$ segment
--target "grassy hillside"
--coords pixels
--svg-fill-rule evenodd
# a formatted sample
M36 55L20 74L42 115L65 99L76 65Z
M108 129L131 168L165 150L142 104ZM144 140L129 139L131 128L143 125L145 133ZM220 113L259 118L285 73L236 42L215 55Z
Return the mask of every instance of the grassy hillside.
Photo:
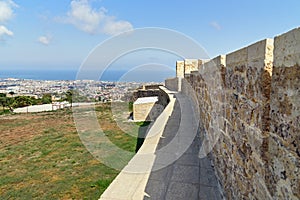
M60 111L29 114L0 115L0 199L98 199L103 192L119 172L102 164L91 155L82 144L76 130L70 110L60 110ZM102 104L96 108L99 121L106 135L117 145L125 150L134 152L136 145L136 137L138 128L133 128L126 120L127 113L121 113L119 117L124 118L122 126L133 132L129 135L120 130L114 120L110 108L110 104Z

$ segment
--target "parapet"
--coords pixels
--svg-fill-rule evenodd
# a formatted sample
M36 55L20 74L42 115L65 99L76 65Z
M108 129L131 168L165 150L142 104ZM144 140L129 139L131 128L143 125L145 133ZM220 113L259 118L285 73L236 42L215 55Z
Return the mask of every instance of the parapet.
M299 139L300 125L299 121L300 111L300 27L273 38L269 38L259 41L230 53L216 57L200 65L199 72L191 73L190 68L196 65L192 63L197 59L188 62L184 61L184 78L182 82L182 93L188 95L192 98L196 97L199 106L202 132L205 134L204 139L210 141L201 145L214 155L214 163L219 179L223 186L228 199L300 199L300 177L299 170L300 144Z
M276 58L274 61L274 66L277 67L289 67L297 65L299 66L300 64L300 28L296 28L284 34L275 37L275 42L274 46L275 46L274 54L274 58Z
M180 77L183 78L184 76L184 72L185 74L184 69L184 61L177 61L176 64L176 77Z
M176 64L176 77L184 78L186 76L192 73L192 72L199 71L200 68L202 64L203 64L208 61L201 59L184 59L184 61L177 61Z

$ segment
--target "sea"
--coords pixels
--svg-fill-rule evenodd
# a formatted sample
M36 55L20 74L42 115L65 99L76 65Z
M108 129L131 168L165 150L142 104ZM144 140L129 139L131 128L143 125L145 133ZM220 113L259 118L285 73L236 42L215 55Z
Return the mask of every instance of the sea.
M45 80L76 80L77 76L78 70L0 70L0 79L14 78L19 79ZM163 82L167 78L175 76L169 73L164 73L158 72L153 75L150 75L149 72L145 73L132 74L126 77L126 71L109 70L104 72L99 80L103 81L107 81L142 82ZM89 80L89 74L84 79ZM93 74L92 70L90 73Z
M1 70L0 73L0 79L12 78L23 79L43 80L75 80L76 78L77 71L75 70Z

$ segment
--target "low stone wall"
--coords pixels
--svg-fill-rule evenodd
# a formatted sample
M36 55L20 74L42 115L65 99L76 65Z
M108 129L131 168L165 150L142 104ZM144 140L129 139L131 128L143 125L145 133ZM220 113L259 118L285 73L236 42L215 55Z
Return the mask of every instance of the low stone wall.
M169 118L172 114L175 102L175 98L172 91L170 91L160 85L161 92L165 93L164 97L168 98L168 104L165 108L161 114L153 124L148 132L144 142L140 149L113 181L101 196L98 200L124 200L133 199L140 200L145 198L145 189L156 157L155 152L159 141L162 135Z
M160 91L159 96L159 101L157 103L163 107L163 109L167 106L170 101L169 96L169 94L165 92L165 87L161 86L159 88Z
M159 88L154 88L156 89L139 89L133 92L133 96L132 101L136 101L139 98L144 97L148 97L159 96L159 95L161 91L160 92Z
M273 39L266 39L236 51L225 56L220 56L201 65L198 72L187 73L182 81L182 92L187 94L197 101L196 107L199 111L203 136L203 146L200 155L201 157L212 151L215 167L219 178L228 199L300 199L300 162L300 151L299 146L300 134L300 29L296 29Z
M157 105L158 99L158 97L143 97L145 98L140 98L136 100L133 104L133 120L137 122L146 121L154 121L157 117L162 111L163 107ZM144 100L142 99L148 99L143 102L139 102L139 100L142 101Z
M147 85L140 88L133 92L133 95L132 100L135 101L139 98L146 97L153 97L157 96L158 98L158 102L156 103L164 108L169 102L168 100L168 96L161 88L162 85ZM173 78L175 82L177 79L177 78ZM173 85L173 80L170 82L172 82L171 85ZM178 86L178 83L177 84ZM175 85L174 86L175 88Z
M180 78L176 77L174 78L166 79L165 82L165 87L169 89L170 90L174 91L178 91L178 79Z

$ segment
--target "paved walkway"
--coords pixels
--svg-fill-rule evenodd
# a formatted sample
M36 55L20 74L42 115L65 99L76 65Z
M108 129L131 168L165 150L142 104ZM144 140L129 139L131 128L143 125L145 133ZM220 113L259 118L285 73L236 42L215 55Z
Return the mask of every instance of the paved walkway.
M178 200L182 199L187 200L199 199L208 200L222 199L215 173L210 161L207 157L205 158L199 159L198 155L200 147L200 141L199 134L195 136L193 132L198 132L195 129L197 121L193 115L193 111L191 103L187 97L179 93L175 95L177 98L173 112L168 121L156 150L156 156L152 170L146 186L144 199L165 200ZM193 138L190 141L189 138Z

